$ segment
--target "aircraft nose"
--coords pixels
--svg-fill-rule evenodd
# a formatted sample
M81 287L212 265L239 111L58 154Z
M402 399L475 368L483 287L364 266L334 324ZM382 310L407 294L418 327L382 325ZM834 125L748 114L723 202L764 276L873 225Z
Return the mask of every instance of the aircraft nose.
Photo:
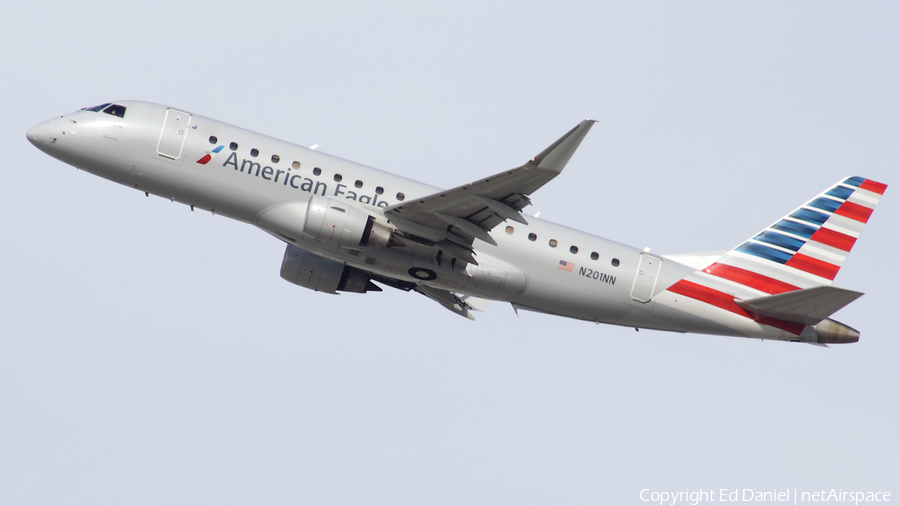
M28 130L26 134L27 139L36 147L45 152L51 145L55 144L58 138L58 128L54 128L53 120L40 123Z

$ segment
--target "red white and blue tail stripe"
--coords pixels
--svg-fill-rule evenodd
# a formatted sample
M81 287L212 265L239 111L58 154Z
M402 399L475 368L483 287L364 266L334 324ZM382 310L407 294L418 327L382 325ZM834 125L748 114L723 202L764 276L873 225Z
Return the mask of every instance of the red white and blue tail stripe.
M860 177L848 177L740 245L704 271L714 276L728 280L768 294L776 294L798 289L831 284L864 227L885 190L887 185Z
M750 299L831 284L888 185L860 177L849 177L844 179L724 255L718 261L670 286L668 291L705 302L763 323L799 334L803 325L763 321L736 305L734 299Z

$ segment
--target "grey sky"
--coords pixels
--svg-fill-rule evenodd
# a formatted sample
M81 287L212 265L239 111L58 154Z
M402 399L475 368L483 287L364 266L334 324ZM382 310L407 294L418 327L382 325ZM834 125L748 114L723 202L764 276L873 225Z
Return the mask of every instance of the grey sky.
M0 225L0 504L640 504L639 491L712 488L887 490L900 495L900 379L895 310L898 276L889 259L897 247L900 142L900 5L894 2L629 2L387 3L156 2L144 4L51 1L5 6L0 56L6 104L0 143L5 154ZM140 99L169 104L439 186L456 186L523 163L585 117L599 120L562 175L532 198L541 217L662 254L731 248L842 177L856 174L890 184L884 198L835 282L867 294L835 316L863 333L859 343L825 349L804 345L624 329L525 313L496 302L473 323L418 295L398 292L328 296L290 285L278 276L284 245L261 231L110 183L55 161L30 146L26 129L57 114L117 99Z

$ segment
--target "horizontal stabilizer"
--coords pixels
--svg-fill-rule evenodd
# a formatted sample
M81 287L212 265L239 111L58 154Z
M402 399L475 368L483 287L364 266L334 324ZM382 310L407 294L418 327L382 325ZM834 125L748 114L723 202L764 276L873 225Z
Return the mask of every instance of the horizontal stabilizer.
M815 325L826 319L832 314L860 297L863 293L828 285L745 300L734 300L740 307L752 313L785 321L811 325Z

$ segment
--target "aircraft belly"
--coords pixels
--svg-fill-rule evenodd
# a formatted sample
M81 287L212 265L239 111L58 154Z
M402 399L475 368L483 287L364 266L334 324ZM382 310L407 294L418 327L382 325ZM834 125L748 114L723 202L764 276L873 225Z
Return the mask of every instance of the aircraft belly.
M542 312L584 320L614 323L625 317L632 310L621 303L627 292L620 287L598 282L591 279L579 279L576 274L560 271L560 276L555 272L541 272L536 269L531 269L527 285L522 293L515 297L512 302L528 307L541 308Z
M656 307L654 312L660 317L668 321L671 326L680 328L684 332L778 340L798 340L797 335L775 327L758 323L750 318L733 313L707 303L686 297L670 292L664 292L656 296Z
M251 223L259 211L279 202L279 199L264 195L260 195L224 181L208 178L201 174L191 174L177 173L163 162L149 160L132 175L127 185L148 193L202 209L210 210L220 215Z
M466 269L468 275L465 288L466 293L479 297L501 300L507 300L523 291L527 284L526 274L520 269L500 259L481 252L478 256L479 265L469 264Z

